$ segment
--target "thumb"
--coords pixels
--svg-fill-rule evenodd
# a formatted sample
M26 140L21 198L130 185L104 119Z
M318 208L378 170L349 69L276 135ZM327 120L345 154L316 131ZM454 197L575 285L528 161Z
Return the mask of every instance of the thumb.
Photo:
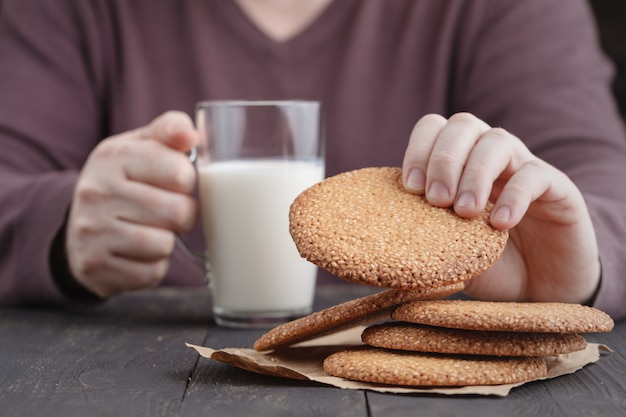
M148 125L143 128L141 134L142 137L156 140L175 150L183 152L187 152L197 144L197 132L191 119L186 113L178 111L169 111L157 117Z

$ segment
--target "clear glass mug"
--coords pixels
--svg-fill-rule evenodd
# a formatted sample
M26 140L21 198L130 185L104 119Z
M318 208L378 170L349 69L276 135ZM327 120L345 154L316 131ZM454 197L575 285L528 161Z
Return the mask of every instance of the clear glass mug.
M194 155L198 178L202 222L207 251L204 257L215 319L218 324L232 327L251 328L271 327L311 312L315 289L317 267L300 257L290 236L288 214L291 203L302 191L323 179L325 170L323 141L321 130L320 103L312 101L203 101L196 106L196 124L201 138Z

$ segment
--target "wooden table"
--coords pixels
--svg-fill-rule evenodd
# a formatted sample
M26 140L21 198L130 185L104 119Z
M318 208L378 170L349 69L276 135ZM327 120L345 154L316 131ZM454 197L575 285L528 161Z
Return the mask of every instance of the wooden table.
M575 374L547 381L531 383L515 389L506 397L414 395L398 395L339 389L319 384L259 375L199 357L195 351L185 346L185 342L214 347L249 347L263 331L220 328L212 323L208 291L200 289L156 289L122 296L94 309L0 308L0 416L200 416L331 416L508 416L626 416L626 322L617 323L615 330L608 334L589 335L588 340L609 345L614 351ZM317 291L316 309L367 294L368 288L357 286L324 286Z

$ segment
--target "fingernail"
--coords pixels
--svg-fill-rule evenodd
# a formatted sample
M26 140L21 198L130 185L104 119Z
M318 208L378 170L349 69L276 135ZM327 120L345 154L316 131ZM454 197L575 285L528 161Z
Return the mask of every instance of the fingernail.
M444 200L448 199L450 195L447 187L443 183L436 181L431 184L427 193L428 198L434 200Z
M508 206L504 205L499 207L494 211L492 215L492 219L504 222L508 222L510 220L511 216L511 208Z
M474 208L476 205L476 199L473 193L469 192L465 191L467 192L462 192L458 197L455 205L459 207L470 208Z
M424 190L425 184L425 176L423 171L419 169L413 168L409 172L407 179L407 183L406 185L409 190L418 192Z

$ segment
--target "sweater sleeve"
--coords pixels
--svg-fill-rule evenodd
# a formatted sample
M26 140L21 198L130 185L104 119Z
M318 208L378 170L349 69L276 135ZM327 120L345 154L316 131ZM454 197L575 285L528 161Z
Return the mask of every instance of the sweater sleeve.
M91 70L90 56L98 51L88 51L88 41L73 22L77 15L68 1L44 2L28 0L4 0L0 17L0 138L0 249L0 303L67 302L66 297L55 283L50 266L50 249L52 242L62 226L68 210L79 169L100 136L101 118L97 103L98 78Z
M523 140L533 153L563 171L577 184L587 203L595 228L602 268L602 282L594 304L618 319L626 315L626 258L623 254L623 242L626 235L626 156L626 140L623 127L611 90L612 68L601 52L592 16L585 1L538 0L520 1L492 1L481 25L482 31L471 38L466 39L455 84L457 91L456 111L470 109L494 126L503 126Z

